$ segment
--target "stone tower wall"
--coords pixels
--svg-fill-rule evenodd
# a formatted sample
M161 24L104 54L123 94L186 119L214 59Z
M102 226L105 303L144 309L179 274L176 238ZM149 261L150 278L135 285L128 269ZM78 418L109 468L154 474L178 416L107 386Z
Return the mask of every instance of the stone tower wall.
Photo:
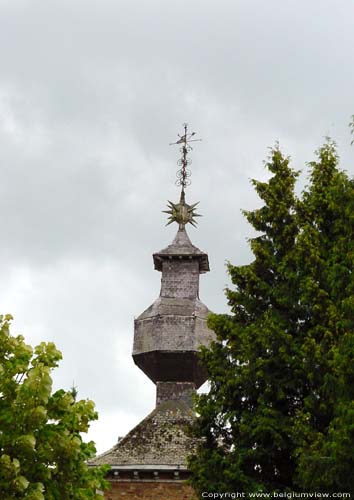
M191 298L191 299L199 297L199 263L195 260L170 260L164 261L162 267L161 290L161 297L182 298Z

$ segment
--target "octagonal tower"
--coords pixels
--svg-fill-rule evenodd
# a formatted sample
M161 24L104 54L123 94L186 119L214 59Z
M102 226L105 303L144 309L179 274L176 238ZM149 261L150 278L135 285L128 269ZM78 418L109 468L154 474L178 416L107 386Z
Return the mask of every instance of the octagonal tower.
M155 302L138 317L135 321L133 356L134 361L157 386L157 404L166 399L189 399L190 394L206 381L206 374L203 368L199 365L197 353L200 345L208 345L213 338L213 334L206 324L206 320L209 310L199 299L199 275L209 271L208 256L192 244L182 223L173 241L168 247L153 255L155 269L162 273L160 295Z
M199 275L209 271L208 255L192 244L185 229L186 224L196 225L196 204L188 205L185 200L185 189L189 182L190 173L187 168L190 161L187 154L190 149L189 143L195 140L184 124L184 133L177 142L181 147L182 157L179 161L178 183L182 188L178 204L169 202L169 223L177 222L178 230L173 242L166 248L153 255L155 269L161 273L161 288L159 297L134 322L133 360L157 386L156 408L109 450L90 461L90 465L110 464L111 469L106 476L113 488L104 498L115 500L138 498L145 500L153 498L196 498L191 487L184 482L189 478L188 457L195 452L199 440L189 435L186 429L195 419L191 396L206 379L206 373L198 362L198 347L209 345L215 335L207 326L208 309L199 299Z
M135 320L133 354L134 361L157 386L156 405L166 400L181 399L191 403L191 394L205 382L207 378L205 371L198 362L198 347L209 345L214 336L213 332L207 327L206 321L209 310L199 299L199 275L209 271L208 256L192 244L185 229L186 224L196 225L195 218L200 216L195 211L198 203L189 206L185 200L185 189L189 182L190 171L186 168L192 161L186 156L191 149L190 142L195 142L194 133L188 135L186 123L183 134L175 144L181 144L182 158L178 161L181 168L178 172L178 183L181 187L180 203L169 202L169 224L176 221L179 226L176 236L169 246L153 255L155 270L162 272L160 297Z

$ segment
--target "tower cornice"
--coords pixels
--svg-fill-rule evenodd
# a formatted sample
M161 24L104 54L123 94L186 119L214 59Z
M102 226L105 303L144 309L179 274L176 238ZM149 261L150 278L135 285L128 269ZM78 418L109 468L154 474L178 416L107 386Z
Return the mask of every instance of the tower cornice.
M172 243L164 249L153 254L154 266L157 271L162 271L162 265L164 260L180 259L197 260L199 263L199 272L200 274L208 272L210 269L209 264L208 255L192 244L184 227L180 227Z

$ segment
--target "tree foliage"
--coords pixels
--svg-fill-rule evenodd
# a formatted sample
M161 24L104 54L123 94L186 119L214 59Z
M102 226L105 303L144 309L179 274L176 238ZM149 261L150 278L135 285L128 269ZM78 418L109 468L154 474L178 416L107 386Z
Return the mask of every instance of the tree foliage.
M200 415L193 431L204 440L196 456L191 458L192 481L198 491L327 491L347 491L354 494L354 315L354 182L339 169L335 145L328 140L318 151L316 160L310 163L309 183L300 198L295 195L295 187L297 175L277 146L272 150L266 166L272 175L268 182L251 181L264 205L260 208L243 214L259 234L249 241L255 259L250 264L242 266L227 265L233 286L225 291L231 311L230 315L211 314L208 325L216 332L218 341L200 354L209 374L210 392L198 397L197 410Z
M0 499L5 500L14 499L39 500L78 500L103 498L96 495L96 488L105 489L106 483L103 478L107 468L90 469L85 462L95 454L94 442L85 443L80 434L88 431L90 421L97 419L93 401L87 400L76 400L75 391L58 390L52 394L52 382L51 373L61 359L61 354L52 343L42 343L34 349L27 345L22 336L15 337L10 334L9 325L12 318L8 315L4 316L0 315Z

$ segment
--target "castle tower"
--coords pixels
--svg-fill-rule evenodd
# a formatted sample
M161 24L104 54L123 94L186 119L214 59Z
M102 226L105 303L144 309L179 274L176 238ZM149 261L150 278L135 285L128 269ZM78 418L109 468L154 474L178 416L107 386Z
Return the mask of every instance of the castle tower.
M185 482L188 476L187 458L195 449L197 442L187 434L186 427L195 417L193 410L193 394L206 380L206 374L198 361L198 351L201 345L207 346L214 338L214 334L206 325L208 309L199 299L199 276L209 270L208 256L191 243L185 228L188 223L196 225L195 218L199 216L195 211L197 204L188 205L185 200L185 190L189 182L188 153L191 149L189 143L195 141L194 134L189 134L184 124L184 133L175 144L181 144L181 157L178 183L181 187L180 203L169 202L169 223L175 222L179 225L177 233L170 246L153 254L154 268L161 273L161 288L159 297L135 320L133 354L134 363L156 384L156 407L150 414L112 448L92 461L91 465L109 464L112 468L107 478L113 487L105 496L108 500L134 499L181 500L193 498L193 491Z

